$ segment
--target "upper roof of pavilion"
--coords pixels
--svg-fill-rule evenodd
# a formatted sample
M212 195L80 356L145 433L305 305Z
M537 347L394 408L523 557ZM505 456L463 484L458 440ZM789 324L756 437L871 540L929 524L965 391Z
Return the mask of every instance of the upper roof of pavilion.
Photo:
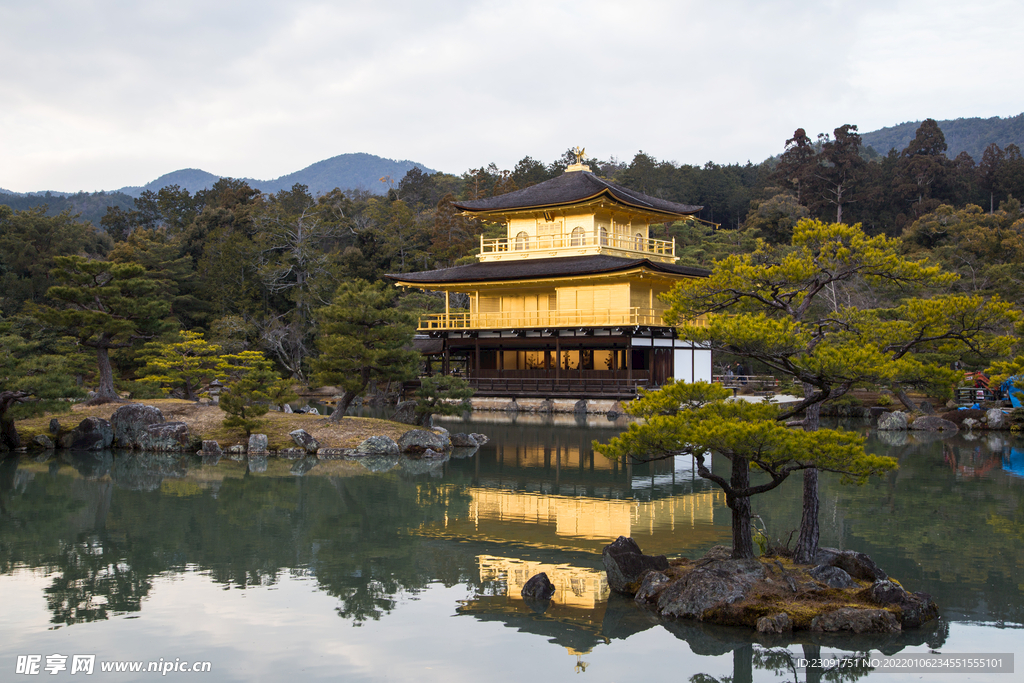
M400 274L389 274L385 276L400 285L430 288L459 290L468 285L536 280L577 279L584 276L611 275L642 270L669 278L690 277L707 277L711 272L702 268L665 263L644 258L623 258L606 255L586 255L556 258L482 262L434 270Z
M591 172L588 167L581 164L574 164L559 176L532 186L490 198L454 203L455 208L476 216L503 215L512 212L535 210L550 210L569 207L604 199L623 208L648 214L654 220L672 220L684 218L697 213L704 207L677 203L647 195L600 178Z

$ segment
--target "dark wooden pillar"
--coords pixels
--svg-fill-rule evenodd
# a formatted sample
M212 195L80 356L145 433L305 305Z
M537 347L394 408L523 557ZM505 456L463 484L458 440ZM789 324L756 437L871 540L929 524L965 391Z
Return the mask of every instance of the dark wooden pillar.
M560 378L560 369L561 365L560 352L560 338L556 332L555 341L555 380L557 385L558 381Z
M625 358L627 370L627 384L631 385L632 381L632 354L633 352L631 343L628 340L627 342L625 354Z

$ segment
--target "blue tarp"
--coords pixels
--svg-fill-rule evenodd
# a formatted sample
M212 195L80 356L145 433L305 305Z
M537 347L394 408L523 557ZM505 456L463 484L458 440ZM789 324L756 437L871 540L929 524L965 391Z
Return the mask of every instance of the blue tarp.
M1017 408L1023 407L1021 399L1022 394L1024 394L1024 390L1015 386L1015 382L1024 381L1024 377L1017 376L1013 376L1004 381L1000 386L1003 393L1009 397L1012 407Z

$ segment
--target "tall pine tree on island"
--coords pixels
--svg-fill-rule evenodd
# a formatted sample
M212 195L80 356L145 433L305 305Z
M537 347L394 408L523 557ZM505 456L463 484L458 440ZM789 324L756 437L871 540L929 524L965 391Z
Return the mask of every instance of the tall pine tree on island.
M900 240L866 236L859 226L803 220L796 225L789 248L760 244L754 252L718 260L710 277L683 281L666 297L673 306L666 317L670 321L703 320L700 324L681 323L680 336L755 362L772 373L790 378L803 386L804 400L778 414L779 421L804 412L803 429L817 431L822 402L839 398L856 386L889 386L909 404L905 388L924 382L952 384L948 363L964 352L999 354L1009 349L1007 331L1017 314L1007 302L975 296L942 295L928 299L910 298L928 287L943 288L957 277L925 262L904 257ZM796 551L797 561L811 562L818 545L818 500L817 469L804 468L804 510Z
M790 429L777 421L779 409L775 405L730 400L732 391L706 382L669 383L657 392L645 393L626 407L628 413L644 419L642 423L633 422L629 429L605 444L594 442L593 447L607 457L645 462L686 454L694 457L698 475L717 484L726 493L726 502L732 514L732 558L737 559L754 558L751 528L751 497L773 490L797 470L821 469L842 474L846 480L864 484L867 478L896 468L896 460L865 453L864 438L854 433L839 430L823 429L812 432ZM709 461L712 452L730 460L730 477L714 474ZM751 481L751 469L768 474L768 480L756 484Z

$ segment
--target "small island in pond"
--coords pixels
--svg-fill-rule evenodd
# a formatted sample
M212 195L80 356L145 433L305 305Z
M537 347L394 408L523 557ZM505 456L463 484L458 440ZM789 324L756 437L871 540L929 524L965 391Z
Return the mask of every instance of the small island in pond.
M820 547L811 565L795 564L789 557L773 556L733 560L730 548L717 545L699 559L668 560L663 556L644 556L632 538L620 537L604 549L603 558L611 590L630 596L639 604L665 617L693 619L712 624L756 628L760 634L778 634L798 630L834 633L890 633L920 626L938 616L938 608L928 594L908 592L863 553Z

